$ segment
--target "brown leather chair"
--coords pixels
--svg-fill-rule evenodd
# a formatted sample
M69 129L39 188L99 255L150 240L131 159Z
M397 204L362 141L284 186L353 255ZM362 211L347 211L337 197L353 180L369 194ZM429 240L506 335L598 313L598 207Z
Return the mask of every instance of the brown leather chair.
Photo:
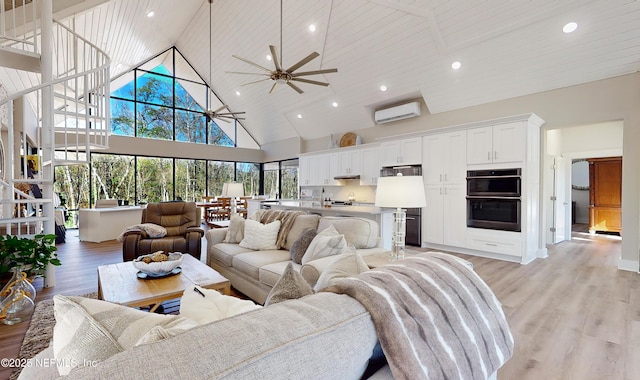
M145 231L138 229L129 230L124 234L123 247L123 261L130 261L140 256L160 250L171 252L187 253L197 259L201 258L201 241L204 232L200 225L200 208L193 202L177 202L150 203L143 211L141 223L152 223L165 227L167 235L161 238L149 238Z

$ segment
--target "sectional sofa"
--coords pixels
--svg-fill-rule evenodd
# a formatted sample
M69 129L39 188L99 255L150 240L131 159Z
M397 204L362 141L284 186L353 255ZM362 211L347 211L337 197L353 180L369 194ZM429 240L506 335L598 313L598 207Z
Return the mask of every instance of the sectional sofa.
M382 242L379 225L376 221L358 217L332 217L289 211L290 215L297 213L292 223L289 227L283 246L277 249L257 250L242 247L238 242L224 242L227 235L228 228L213 229L206 231L207 249L207 264L228 279L235 288L256 302L262 304L266 300L267 296L284 271L288 264L292 262L290 250L295 242L305 230L310 229L320 232L332 225L344 237L350 250L354 250L366 260L367 256L387 252L382 246ZM323 270L335 257L325 257L302 264L293 262L294 269L300 272L310 285L315 284ZM255 214L251 218L264 220L270 214L279 213L284 217L281 211L261 212Z

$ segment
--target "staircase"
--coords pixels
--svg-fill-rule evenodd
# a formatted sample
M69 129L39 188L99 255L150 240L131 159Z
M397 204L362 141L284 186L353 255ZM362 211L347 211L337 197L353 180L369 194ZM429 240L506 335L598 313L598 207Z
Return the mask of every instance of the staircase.
M41 233L55 233L53 182L55 165L68 165L88 163L91 150L107 148L110 130L109 117L109 69L110 59L103 51L73 31L73 19L63 23L53 19L52 0L4 0L0 5L0 65L16 71L17 77L29 79L24 81L38 84L0 99L0 164L0 195L0 234L31 236ZM31 189L36 184L42 191L42 197L37 199ZM34 171L29 166L27 156L37 165Z

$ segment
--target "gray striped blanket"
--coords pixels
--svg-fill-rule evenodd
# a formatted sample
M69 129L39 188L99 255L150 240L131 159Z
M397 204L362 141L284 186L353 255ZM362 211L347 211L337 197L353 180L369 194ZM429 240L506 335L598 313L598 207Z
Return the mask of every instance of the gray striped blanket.
M500 303L485 282L462 260L454 256L437 252L430 252L412 256L400 261L351 277L342 279L326 290L348 295L356 299L366 307L372 317L378 337L395 379L487 379L512 356L514 342Z

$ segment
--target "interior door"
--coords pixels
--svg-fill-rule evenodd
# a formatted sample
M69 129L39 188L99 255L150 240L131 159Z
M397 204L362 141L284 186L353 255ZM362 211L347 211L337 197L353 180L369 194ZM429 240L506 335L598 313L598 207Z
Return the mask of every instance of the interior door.
M554 175L554 219L553 244L556 244L565 240L570 240L571 226L571 208L569 207L570 201L571 162L571 160L567 158L555 156Z

